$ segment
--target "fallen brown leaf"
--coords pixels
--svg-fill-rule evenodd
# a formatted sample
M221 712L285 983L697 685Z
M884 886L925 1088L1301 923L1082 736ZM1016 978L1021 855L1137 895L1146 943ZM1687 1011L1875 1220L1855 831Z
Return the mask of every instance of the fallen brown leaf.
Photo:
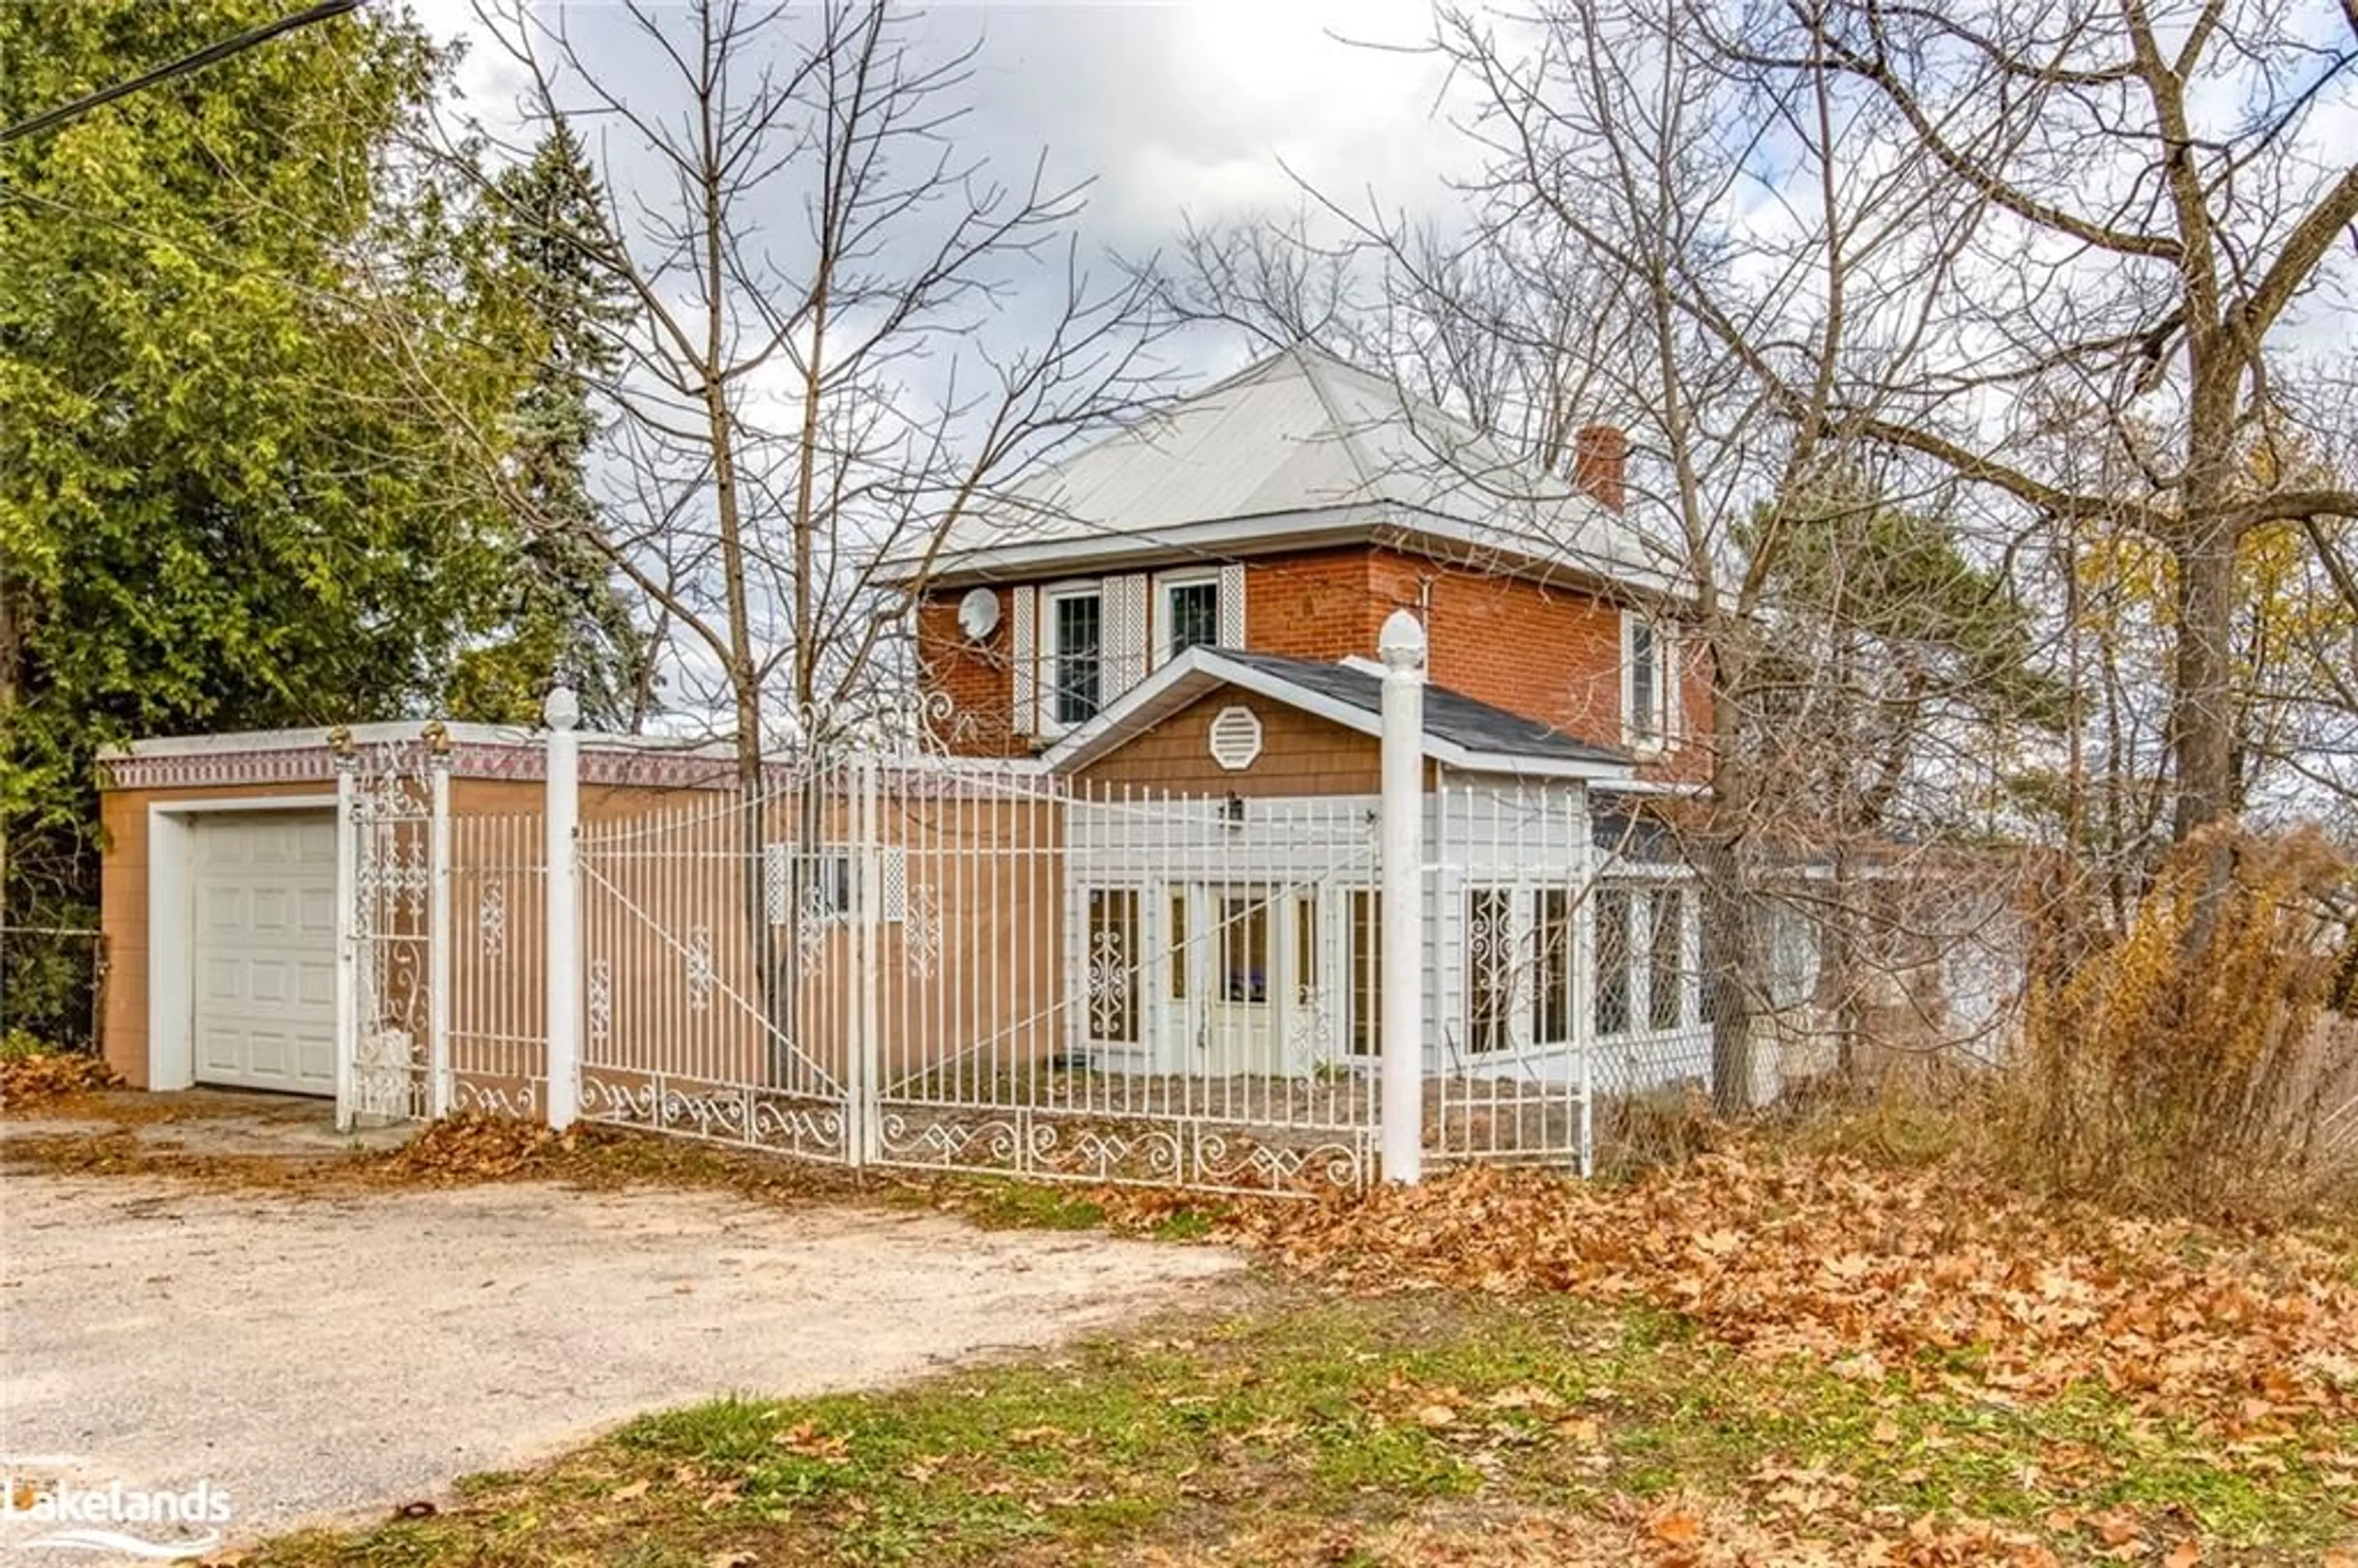
M2334 1247L2295 1231L2248 1237L2034 1201L1941 1168L1894 1169L1843 1156L1800 1154L1765 1141L1735 1144L1627 1184L1580 1183L1541 1172L1475 1166L1328 1202L1239 1201L1226 1211L1220 1233L1325 1281L1373 1293L1427 1288L1558 1292L1674 1310L1752 1355L1806 1357L1845 1379L1874 1386L1899 1379L2008 1404L2043 1399L2075 1385L2109 1388L2143 1413L2208 1420L2238 1438L2358 1417L2358 1386L2344 1325L2358 1319L2358 1288ZM1978 1351L1969 1370L1920 1371L1969 1345Z

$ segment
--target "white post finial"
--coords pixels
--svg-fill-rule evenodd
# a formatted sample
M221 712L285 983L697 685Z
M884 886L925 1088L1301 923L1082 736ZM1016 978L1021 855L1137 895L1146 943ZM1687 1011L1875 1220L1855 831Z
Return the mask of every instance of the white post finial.
M1410 1184L1421 1180L1423 1108L1422 987L1424 928L1429 914L1423 896L1423 719L1425 635L1414 614L1401 608L1387 618L1378 643L1386 671L1381 683L1380 757L1381 992L1379 1012L1380 1031L1380 1154L1383 1178Z
M578 695L570 686L560 684L553 687L545 701L543 716L546 724L553 731L572 731L579 726L581 712Z
M1380 630L1378 649L1380 661L1390 670L1421 670L1426 662L1427 642L1423 629L1414 613L1405 607L1392 611Z

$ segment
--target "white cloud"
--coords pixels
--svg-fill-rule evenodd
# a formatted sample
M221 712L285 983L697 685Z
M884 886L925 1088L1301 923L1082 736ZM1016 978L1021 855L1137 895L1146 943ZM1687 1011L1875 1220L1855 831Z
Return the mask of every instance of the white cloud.
M1190 0L1183 5L957 5L930 12L925 24L946 52L979 39L961 144L1014 175L1044 148L1054 176L1096 179L1087 238L1127 250L1150 249L1175 231L1182 211L1201 222L1296 205L1300 196L1287 168L1324 191L1351 200L1374 189L1389 202L1424 207L1437 196L1441 174L1464 150L1434 117L1444 72L1433 58L1400 51L1426 37L1430 13L1422 0ZM524 80L477 20L472 0L411 0L416 16L432 37L470 45L458 79L460 110L508 133ZM631 24L617 8L572 5L565 20L590 49L622 38Z

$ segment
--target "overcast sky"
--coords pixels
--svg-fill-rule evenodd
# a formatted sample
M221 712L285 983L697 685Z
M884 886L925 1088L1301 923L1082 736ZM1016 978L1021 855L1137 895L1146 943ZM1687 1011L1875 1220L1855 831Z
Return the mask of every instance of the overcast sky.
M1449 200L1442 183L1448 160L1469 157L1462 140L1446 133L1438 102L1446 79L1437 60L1399 49L1422 41L1431 27L1428 0L1179 0L1173 3L951 4L925 8L924 25L949 51L971 40L980 44L961 146L1017 175L1044 148L1055 175L1097 179L1080 236L1085 245L1139 257L1170 242L1186 215L1203 223L1260 211L1291 211L1302 201L1289 169L1338 200L1376 192L1387 206L1426 210ZM484 36L471 0L411 0L419 19L436 38L471 42L459 83L466 109L492 124L511 123L519 83ZM1249 356L1243 338L1217 332L1190 341L1182 352L1199 371L1224 372ZM616 7L575 5L568 13L577 38L629 38L635 30Z

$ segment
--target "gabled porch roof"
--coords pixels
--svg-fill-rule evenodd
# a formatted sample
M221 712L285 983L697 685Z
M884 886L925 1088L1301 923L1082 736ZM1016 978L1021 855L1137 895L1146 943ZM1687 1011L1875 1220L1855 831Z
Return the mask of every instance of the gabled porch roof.
M1259 653L1197 646L1174 659L1046 751L1041 761L1054 773L1087 767L1223 686L1246 691L1371 737L1380 737L1382 678L1358 663L1326 663ZM1423 753L1427 759L1459 771L1573 780L1619 781L1632 776L1635 759L1626 751L1597 744L1430 683L1424 690Z

